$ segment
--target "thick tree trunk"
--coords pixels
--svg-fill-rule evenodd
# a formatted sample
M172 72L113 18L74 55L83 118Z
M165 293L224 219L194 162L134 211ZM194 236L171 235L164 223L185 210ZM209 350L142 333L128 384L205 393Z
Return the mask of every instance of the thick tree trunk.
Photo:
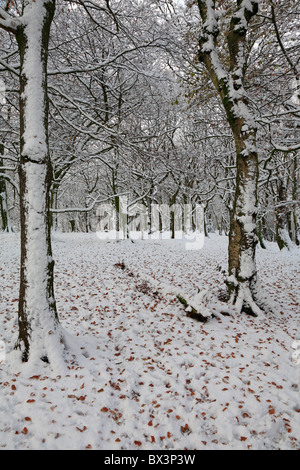
M49 213L50 193L52 174L48 145L47 61L48 45L51 24L55 9L55 0L30 0L25 5L24 14L26 21L17 31L17 38L20 56L20 114L21 152L19 169L20 189L21 235L21 267L19 313L19 337L16 347L21 348L23 361L42 359L46 361L55 361L62 349L53 285L53 276L54 262L52 256Z
M232 303L237 305L239 310L246 309L255 314L259 312L259 308L255 306L257 285L257 272L255 259L257 240L257 193L258 171L258 160L255 141L255 128L243 134L242 131L238 133L236 129L240 129L244 122L243 118L239 126L232 126L236 144L237 156L236 163L237 167L236 180L236 189L233 208L231 215L229 242L229 258L228 267L229 275L227 281L229 296Z
M219 57L217 39L219 35L218 15L215 10L215 0L198 0L199 9L203 22L203 29L200 41L199 59L204 64L221 99L234 137L236 150L236 187L230 225L228 275L227 283L229 298L229 304L234 305L238 311L244 310L256 315L267 309L267 304L260 290L257 275L255 256L257 241L257 202L258 160L256 144L256 123L250 112L244 84L244 79L246 68L246 39L249 22L258 13L258 0L238 0L236 9L231 18L227 39L227 49L229 61L229 69L225 70Z

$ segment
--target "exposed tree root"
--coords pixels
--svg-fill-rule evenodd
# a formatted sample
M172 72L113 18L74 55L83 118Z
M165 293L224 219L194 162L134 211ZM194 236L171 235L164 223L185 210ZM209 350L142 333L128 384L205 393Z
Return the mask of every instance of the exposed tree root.
M24 350L17 344L14 351L17 355L11 355L12 361L9 366L14 368L17 371L29 376L39 373L45 373L45 368L47 368L47 375L62 376L70 373L71 370L88 369L90 357L99 354L99 347L97 339L89 338L88 341L84 338L80 338L69 333L58 324L56 330L53 334L39 335L39 342L30 341L30 348L28 352L26 362L24 359Z
M186 307L186 314L187 316L196 320L204 323L207 322L208 319L209 318L204 316L199 312L191 305L188 302L185 298L180 295L177 295L177 299Z
M60 373L66 369L65 354L66 345L65 344L65 332L58 322L53 329L47 331L43 329L33 332L29 340L28 344L24 345L22 342L18 341L15 347L16 350L20 350L22 362L28 366L28 367L36 365L41 362L43 362L50 365L51 369Z
M241 282L237 283L234 293L229 300L228 304L234 306L235 310L240 313L244 312L253 316L257 317L263 314L270 313L275 313L276 308L264 293L256 276L251 282Z
M217 295L214 294L209 291L200 291L191 299L187 299L181 295L177 295L177 299L186 307L185 311L187 316L201 322L205 323L211 318L218 318L222 315L223 316L228 316L229 312L226 303L220 300Z
M201 322L207 322L209 318L220 317L220 315L227 316L244 312L245 313L252 316L257 317L267 313L274 313L276 308L263 293L257 281L253 288L247 283L242 283L238 284L234 294L230 297L224 292L215 293L210 291L199 292L193 299L189 300L181 295L177 295L177 299L186 307L185 311L187 316Z

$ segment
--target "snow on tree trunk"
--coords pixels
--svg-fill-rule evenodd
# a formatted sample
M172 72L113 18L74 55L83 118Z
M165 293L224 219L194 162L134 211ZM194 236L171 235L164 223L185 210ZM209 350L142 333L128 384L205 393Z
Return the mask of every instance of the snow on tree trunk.
M2 223L1 222L0 229L1 229L6 232L10 232L11 228L8 210L7 203L7 198L6 183L4 178L0 176L0 215ZM4 147L1 143L0 145L0 170L1 172L1 167L3 167L3 163Z
M288 230L288 223L289 209L286 203L287 199L287 191L286 184L284 180L284 176L279 175L277 185L277 202L275 211L276 223L276 239L279 249L281 250L285 248L289 249L293 248L292 242Z
M57 362L61 357L63 348L53 289L53 274L54 262L52 258L49 218L48 212L49 206L49 195L52 176L52 171L48 146L48 110L47 87L47 57L50 28L55 9L55 0L26 0L21 24L16 33L20 56L20 111L21 151L19 171L20 185L21 239L21 269L19 311L19 335L17 346L22 352L23 361L35 361L41 359L51 362Z
M199 59L204 64L221 99L234 137L236 150L236 188L230 226L229 245L228 277L227 282L229 297L229 304L234 305L238 311L245 309L256 316L267 309L267 303L259 287L255 258L257 239L257 202L258 160L256 144L256 124L249 109L248 102L243 82L245 72L246 58L245 44L249 21L258 13L258 0L238 0L236 9L231 18L227 39L227 47L229 58L229 70L225 69L221 62L218 54L217 39L219 35L219 28L218 15L215 9L215 0L198 0L199 9L203 23L203 28L199 43Z
M256 294L257 286L257 272L255 258L256 246L258 238L256 233L257 227L257 192L258 170L258 161L255 140L255 130L251 130L252 137L250 146L249 144L249 135L247 138L240 133L235 135L236 146L237 150L237 166L236 189L233 208L231 215L230 231L229 238L229 264L228 268L229 274L227 282L230 300L240 310L246 307L251 310L253 314L259 314L260 310L257 304ZM246 128L244 119L240 118L241 122Z
M297 209L298 205L295 203L293 206L291 214L291 225L292 239L298 247L300 244L300 240L298 230L298 222ZM293 182L292 187L292 197L293 201L297 201L298 197L298 176L297 178L298 170L298 157L296 153L293 158L293 165L292 178Z

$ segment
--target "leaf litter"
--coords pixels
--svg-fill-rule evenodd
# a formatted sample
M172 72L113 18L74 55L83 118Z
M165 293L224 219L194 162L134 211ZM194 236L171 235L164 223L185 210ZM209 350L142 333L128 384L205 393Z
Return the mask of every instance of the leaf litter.
M299 365L292 361L292 344L299 339L299 249L292 252L279 252L274 244L268 244L268 250L258 250L258 265L262 286L279 307L276 314L253 318L244 314L212 319L203 324L190 319L175 295L179 292L192 296L202 289L224 289L224 277L219 267L221 262L226 265L227 239L212 234L201 251L188 252L178 240L101 243L94 234L56 234L53 241L56 260L56 295L61 324L68 333L68 348L66 352L66 370L59 374L48 364L42 362L33 369L20 364L13 349L17 334L18 263L19 243L17 235L1 234L1 256L0 339L6 343L6 361L0 365L1 400L0 405L0 449L142 449L149 450L254 449L283 449L292 450L300 448L300 420Z

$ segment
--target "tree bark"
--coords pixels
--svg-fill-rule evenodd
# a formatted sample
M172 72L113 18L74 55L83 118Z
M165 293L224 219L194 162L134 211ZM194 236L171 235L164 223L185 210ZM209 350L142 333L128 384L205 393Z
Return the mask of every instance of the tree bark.
M234 304L238 304L239 309L250 309L255 314L259 312L255 306L256 299L257 273L255 258L257 241L257 208L258 160L255 141L255 129L252 129L246 138L241 132L234 135L236 144L237 156L236 163L237 167L236 174L236 189L230 223L229 244L229 248L228 277L227 282L229 297ZM252 149L250 152L247 140L252 133Z
M2 223L2 230L5 232L9 231L9 218L7 206L7 200L6 183L4 178L0 176L0 212ZM3 163L4 147L1 143L0 145L0 170L1 172L1 167L3 167Z
M55 299L53 281L54 261L52 256L49 209L50 205L50 190L52 179L52 171L48 143L48 108L47 85L47 63L50 29L55 10L55 0L30 0L25 3L23 16L27 19L18 27L16 35L19 48L20 62L20 160L19 168L21 227L21 258L20 291L18 319L19 323L19 335L16 347L21 349L23 361L42 359L48 362L56 361L62 350L61 337Z
M266 308L266 304L260 291L257 276L255 257L257 241L257 208L258 160L256 144L256 123L250 111L246 94L243 83L246 69L245 44L249 21L258 13L258 2L254 0L237 0L237 8L231 18L229 30L227 36L227 47L229 59L229 69L225 69L218 56L217 41L219 34L218 16L215 10L215 0L198 0L199 9L203 22L203 29L200 41L199 59L204 64L221 99L233 134L236 150L236 188L230 224L228 273L227 284L230 303L236 306L238 311L245 310L255 315L261 313L261 308Z
M277 201L275 213L276 223L276 239L279 249L281 250L285 248L290 249L292 245L288 228L289 210L287 203L287 186L284 180L284 176L279 175L277 185Z
M292 238L295 244L298 246L300 245L300 239L298 230L299 230L298 224L297 209L297 205L298 204L294 203L292 208L291 215L292 235L293 233ZM297 201L298 199L298 171L299 173L298 164L298 157L296 153L293 158L293 162L292 183L292 197L293 201Z

